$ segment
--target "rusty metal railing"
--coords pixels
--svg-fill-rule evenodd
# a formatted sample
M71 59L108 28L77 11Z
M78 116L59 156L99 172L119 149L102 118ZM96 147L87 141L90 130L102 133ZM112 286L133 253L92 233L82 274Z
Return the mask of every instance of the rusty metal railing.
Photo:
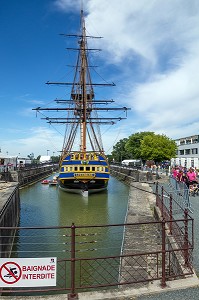
M29 293L33 294L37 293L42 294L61 292L68 294L68 299L74 299L80 291L96 290L101 288L120 287L126 285L136 288L147 284L152 281L159 280L163 289L166 285L168 280L181 278L193 274L192 255L194 245L193 222L188 210L182 206L174 197L157 184L156 187L156 205L160 212L161 220L159 221L136 223L82 226L73 224L71 226L51 227L0 227L0 252L1 258L7 257L7 249L11 249L11 258L32 258L57 257L57 282L55 287L36 287L28 288L12 287L0 288L0 293L23 295ZM130 246L128 239L130 233L133 240ZM0 280L2 279L1 266L0 267Z
M59 227L44 227L14 228L6 227L0 228L1 235L0 242L5 241L5 236L2 236L2 229L9 237L9 230L15 229L17 233L12 252L12 257L47 257L56 256L58 261L57 268L57 284L55 287L37 288L8 288L0 290L1 293L14 293L20 295L27 293L38 293L67 292L69 298L74 299L76 295L79 291L86 291L93 289L117 287L126 285L136 287L155 280L160 280L163 288L166 284L167 280L193 274L192 264L193 236L189 237L192 228L192 220L188 217L180 220L166 220L155 222L136 223L105 225L87 226L77 226L73 223L71 226ZM127 252L120 253L119 243L114 247L113 243L119 235L123 233L124 227L139 235L140 245L135 245ZM146 252L146 245L150 245L150 249ZM172 233L169 229L172 222ZM110 238L112 239L107 243Z

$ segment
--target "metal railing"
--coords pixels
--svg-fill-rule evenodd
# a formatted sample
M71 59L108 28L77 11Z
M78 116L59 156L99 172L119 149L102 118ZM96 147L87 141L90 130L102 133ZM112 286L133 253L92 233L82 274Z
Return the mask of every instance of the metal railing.
M189 192L189 188L186 184L186 183L181 181L177 181L176 179L171 176L169 178L169 186L175 194L175 197L184 199L183 200L183 206L188 209L191 210L190 197Z
M193 237L193 220L187 215L179 220L170 219L170 215L165 211L164 215L166 218L158 222L152 222L88 226L77 226L73 223L71 226L59 227L44 227L20 228L0 227L0 241L1 245L6 244L6 238L9 234L10 230L16 229L17 233L12 250L12 257L47 257L56 256L58 261L57 266L57 284L55 287L38 288L22 288L10 287L0 290L1 293L13 293L17 294L32 293L66 292L73 300L78 291L87 291L91 289L118 287L125 285L137 287L155 280L160 280L163 288L166 284L167 280L178 278L193 274L192 263ZM120 253L120 245L124 227L126 232L131 231L134 236L138 236L137 241L131 245L130 251L126 250L128 241L124 240L124 248Z

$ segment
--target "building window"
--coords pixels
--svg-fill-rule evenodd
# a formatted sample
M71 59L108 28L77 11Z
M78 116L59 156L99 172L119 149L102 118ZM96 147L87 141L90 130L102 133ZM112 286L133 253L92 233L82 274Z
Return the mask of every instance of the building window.
M198 138L194 138L192 141L192 143L198 143L199 142Z
M84 167L81 166L80 169L80 171L84 171Z
M185 149L185 153L186 155L190 154L190 149Z
M192 159L191 162L191 167L194 167L194 159Z
M180 143L180 145L184 145L185 144L185 140L181 140Z
M179 153L180 151L180 155L184 155L184 150L180 150Z
M193 148L192 150L192 154L198 154L198 148Z
M187 139L186 142L186 144L190 144L191 143L191 139Z

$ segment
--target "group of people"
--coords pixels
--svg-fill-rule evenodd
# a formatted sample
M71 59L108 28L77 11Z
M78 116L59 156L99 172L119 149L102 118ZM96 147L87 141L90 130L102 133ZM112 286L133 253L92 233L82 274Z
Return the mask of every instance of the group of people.
M199 188L198 173L196 169L192 167L188 169L186 167L182 167L174 166L171 171L172 177L176 179L176 180L180 182L184 182L186 184L190 191L190 193L194 192Z

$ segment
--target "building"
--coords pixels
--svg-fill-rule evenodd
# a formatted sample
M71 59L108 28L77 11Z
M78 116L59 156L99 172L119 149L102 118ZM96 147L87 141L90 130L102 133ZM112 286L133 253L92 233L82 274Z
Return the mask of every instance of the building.
M16 169L17 161L17 160L16 156L10 156L6 154L4 154L0 152L0 172L3 172L12 171Z
M186 137L175 140L176 143L178 147L176 158L172 158L171 161L171 165L179 165L184 166L188 168L193 167L199 169L199 135L194 135L192 136Z

